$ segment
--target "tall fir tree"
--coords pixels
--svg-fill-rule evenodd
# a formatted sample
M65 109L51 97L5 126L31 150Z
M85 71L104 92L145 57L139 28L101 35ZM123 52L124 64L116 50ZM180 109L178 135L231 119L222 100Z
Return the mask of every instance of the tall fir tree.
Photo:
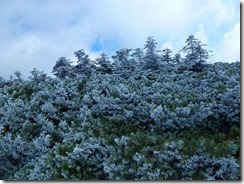
M211 51L205 49L203 48L207 45L205 44L204 44L192 35L190 35L187 39L185 43L186 43L186 46L183 47L182 51L186 53L186 56L185 61L187 65L189 65L190 70L198 72L198 71L202 71L202 70L204 67L205 62L209 59Z
M64 57L60 57L53 68L53 69L52 73L58 77L61 78L65 78L66 76L70 76L71 72L71 62Z
M165 50L164 48L161 53L162 53L162 58L163 62L167 64L171 64L173 60L172 56L172 52L170 48L169 50L168 46Z
M81 50L75 51L74 54L78 60L77 59L77 64L74 68L75 73L80 74L84 74L88 76L90 76L92 72L92 69L89 57L89 55L85 53L85 52L82 48Z
M102 74L110 73L111 74L113 72L114 66L109 59L109 57L104 53L102 53L100 57L96 59L96 64L98 65L97 67L97 71Z
M143 57L144 62L143 69L151 69L156 70L154 69L159 69L160 64L159 63L159 57L156 51L156 47L157 43L153 38L152 36L149 36L147 39L146 43L144 48L146 51L144 58Z

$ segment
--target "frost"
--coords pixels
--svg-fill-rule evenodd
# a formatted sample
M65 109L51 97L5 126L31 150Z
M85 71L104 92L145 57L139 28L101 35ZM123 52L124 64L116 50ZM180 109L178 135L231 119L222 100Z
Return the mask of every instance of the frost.
M116 52L111 59L104 53L94 61L83 50L79 50L74 53L77 60L77 65L63 57L59 58L53 69L54 77L49 77L43 72L34 69L28 81L22 78L18 71L10 80L0 80L0 178L6 180L155 180L240 180L240 62L232 63L221 63L207 64L209 52L204 49L205 45L192 36L187 39L186 45L183 50L187 56L181 58L180 53L174 54L167 47L161 51L156 48L157 44L153 37L148 37L144 49L122 49Z

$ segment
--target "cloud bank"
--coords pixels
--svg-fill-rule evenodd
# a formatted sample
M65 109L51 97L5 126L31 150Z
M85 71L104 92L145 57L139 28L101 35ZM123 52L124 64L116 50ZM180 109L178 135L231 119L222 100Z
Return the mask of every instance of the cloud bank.
M98 57L100 53L104 52L111 54L121 48L135 48L144 46L147 36L154 36L158 44L158 48L162 49L168 46L175 52L182 48L187 37L192 34L208 45L207 48L214 51L214 61L225 61L232 62L240 59L240 2L233 0L206 0L202 1L188 0L94 0L85 1L75 0L70 1L62 0L11 0L11 1L0 1L0 66L0 76L7 78L15 71L19 69L25 78L34 67L45 72L50 73L55 63L59 57L63 56L75 61L73 52L79 49L84 49L93 58Z

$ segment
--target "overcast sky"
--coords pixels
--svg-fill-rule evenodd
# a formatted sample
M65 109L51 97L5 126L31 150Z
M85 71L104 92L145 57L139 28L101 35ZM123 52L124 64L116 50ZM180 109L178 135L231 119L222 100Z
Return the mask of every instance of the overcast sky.
M93 58L98 57L100 53L104 52L111 56L116 51L122 48L143 48L148 36L153 36L157 42L158 49L162 49L168 47L172 49L174 53L178 52L184 45L185 40L189 35L194 34L198 39L207 44L206 48L213 51L214 56L212 60L216 61L231 62L240 61L240 1L236 0L0 0L0 76L7 78L14 72L18 70L26 77L30 75L30 71L34 68L47 73L50 73L58 58L62 56L75 61L74 51L83 49Z

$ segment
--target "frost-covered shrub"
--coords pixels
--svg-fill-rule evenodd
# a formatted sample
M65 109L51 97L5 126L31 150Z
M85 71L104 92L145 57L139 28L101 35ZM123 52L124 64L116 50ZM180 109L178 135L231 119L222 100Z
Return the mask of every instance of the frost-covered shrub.
M103 143L104 142L97 139L89 137L86 138L85 136L81 135L79 139L75 141L75 140L71 143L72 138L68 141L61 144L56 145L54 149L54 165L55 175L54 177L62 179L80 180L81 179L106 179L106 175L103 171L103 167L102 163L110 153L110 148ZM73 143L76 142L76 144Z
M123 136L114 140L116 144L113 151L108 159L104 163L104 170L108 175L109 179L116 180L150 180L179 179L177 175L177 168L175 168L175 164L179 163L182 158L180 151L183 143L181 140L175 142L173 141L166 142L166 141L163 137L151 134L147 135L141 132L134 134L133 133L128 136Z
M155 128L159 131L163 133L168 131L173 132L177 131L178 132L187 129L196 127L207 117L211 114L211 112L209 108L205 108L205 107L190 103L188 106L184 107L176 107L175 111L173 111L169 110L166 106L162 107L161 105L152 111L150 115L153 120L154 120L155 124Z
M240 175L239 165L236 159L231 154L235 152L237 146L232 143L225 144L219 151L219 154L215 153L215 155L213 150L209 150L210 145L214 149L218 149L218 144L210 141L210 140L201 141L197 140L194 149L189 141L190 137L182 137L185 141L175 138L175 141L159 136L150 133L150 135L141 133L133 134L127 136L123 136L114 140L116 144L112 153L104 163L104 171L108 173L109 179L118 180L195 180L215 180L219 179L226 180L238 180Z
M33 159L30 161L15 173L14 174L14 175L8 178L11 180L53 180L58 179L60 178L55 178L55 172L53 166L54 163L52 154L48 153L49 154L44 154L40 156L35 159Z
M28 162L33 155L33 152L32 145L26 142L19 136L15 137L11 136L9 133L4 136L1 136L0 143L0 151L1 149L0 156L0 178L3 179L7 179L8 176L15 172L24 165L24 164Z
M237 160L232 157L228 158L216 158L212 156L207 155L203 155L199 156L195 155L183 161L179 167L181 167L182 171L182 179L199 180L239 180L240 178L240 167L236 161Z
M101 67L87 76L78 72L74 75L61 78L46 78L45 74L36 70L32 72L31 80L15 80L5 81L0 90L0 145L1 151L0 161L1 165L0 174L2 179L29 180L76 179L111 179L122 180L126 179L155 180L195 180L215 180L219 179L232 180L240 179L239 169L240 165L240 63L218 63L206 65L201 72L186 71L178 72L178 64L174 64L165 66L161 65L157 70L151 69L140 70L142 66L154 56L158 56L153 49L150 54L149 49L141 63L137 60L136 68L128 76L124 77L105 66L112 66L107 57L100 61ZM136 59L128 55L126 59Z
M225 93L221 95L220 93L218 100L212 102L211 105L211 109L214 113L214 116L211 117L215 122L219 124L219 129L222 129L223 132L229 132L232 126L240 126L240 86L237 86L232 89L228 89L226 93Z

